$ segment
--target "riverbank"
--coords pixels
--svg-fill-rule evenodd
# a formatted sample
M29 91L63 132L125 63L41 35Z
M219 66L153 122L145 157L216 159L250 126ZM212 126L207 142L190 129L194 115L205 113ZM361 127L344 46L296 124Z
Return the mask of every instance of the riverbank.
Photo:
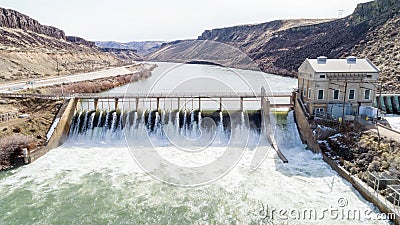
M0 114L4 116L0 123L0 170L7 170L24 164L23 153L24 148L31 152L37 150L46 146L48 139L47 134L59 109L63 103L62 101L31 99L16 100L14 99L0 99L0 103L1 107ZM74 93L94 93L103 92L123 85L141 80L150 77L152 71L157 65L142 64L138 66L127 67L131 72L127 74L82 81L63 84L59 84L37 88L33 90L29 89L21 91L27 93L51 94Z
M117 76L130 74L142 71L154 69L155 65L144 63L139 64L134 64L125 66L106 69L93 72L83 73L60 77L45 79L32 79L27 82L26 81L22 82L20 81L4 84L0 86L0 92L10 93L11 92L21 91L29 89L35 89L48 86L58 85L70 83L79 82L97 79Z
M371 202L383 212L385 217L399 224L400 220L398 212L399 210L394 199L396 197L390 194L387 184L383 181L379 181L380 177L389 177L400 184L400 165L399 161L400 157L400 143L391 136L386 136L376 130L373 125L366 126L358 123L345 123L341 126L339 122L335 121L313 120L310 124L321 150L324 160L337 172L345 179L351 183L355 189L359 191L364 198Z
M311 126L318 142L325 161L345 179L351 183L361 194L365 198L371 202L383 212L387 218L399 224L400 220L399 215L399 206L395 204L393 197L390 193L386 183L379 184L375 177L385 176L397 181L400 185L400 144L397 139L377 133L375 128L372 129L357 123L345 123L341 130L339 122L334 121L315 120L311 122Z
M399 174L400 144L392 139L384 136L379 136L375 131L375 126L367 121L362 123L352 122L346 122L341 124L337 121L311 118L304 107L300 99L296 96L293 100L297 126L303 143L307 144L307 148L316 153L321 153L324 161L344 179L350 183L365 199L371 202L383 213L381 218L391 220L400 225L400 220L399 207L393 204L388 199L385 191L380 191L373 185L379 182L375 180L371 182L371 173L380 174L387 174L395 179L399 179Z
M62 95L64 93L98 93L102 92L134 82L150 77L152 70L157 66L153 65L145 69L133 72L128 74L115 76L111 77L107 77L90 80L83 81L64 84L60 84L49 86L44 87L36 89L33 92L37 94L58 94ZM32 90L26 90L23 92L32 93Z
M333 160L336 160L339 165L342 166L350 173L365 181L368 179L368 172L384 172L400 180L400 164L397 162L400 158L400 143L392 138L381 135L380 136L374 131L356 123L347 123L342 127L346 128L339 131L339 123L333 122L316 121L312 123L313 131L316 135L319 144L322 151Z
M9 118L9 119L0 123L0 170L6 170L24 164L22 151L25 147L29 150L34 150L45 145L47 140L46 136L47 132L51 125L54 117L58 111L62 104L62 101L31 99L18 100L6 99L1 99L0 105L2 109L8 110L12 109L18 116Z

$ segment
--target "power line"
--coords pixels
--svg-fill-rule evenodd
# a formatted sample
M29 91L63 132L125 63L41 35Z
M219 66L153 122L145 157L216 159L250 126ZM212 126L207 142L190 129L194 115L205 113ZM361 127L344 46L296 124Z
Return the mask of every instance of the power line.
M338 18L342 18L343 16L343 14L344 10L338 10Z

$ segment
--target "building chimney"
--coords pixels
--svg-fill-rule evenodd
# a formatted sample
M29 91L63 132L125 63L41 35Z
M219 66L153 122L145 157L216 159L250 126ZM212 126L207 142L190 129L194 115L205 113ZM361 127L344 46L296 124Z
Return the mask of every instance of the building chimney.
M327 57L323 56L319 56L317 59L317 63L320 64L326 64L327 60Z
M346 58L347 62L347 64L356 64L357 58L354 56L350 56Z

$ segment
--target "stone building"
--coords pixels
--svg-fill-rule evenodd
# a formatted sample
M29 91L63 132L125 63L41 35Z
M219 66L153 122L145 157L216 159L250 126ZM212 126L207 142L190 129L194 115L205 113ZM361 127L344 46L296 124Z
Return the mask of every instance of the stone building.
M367 115L371 113L378 86L379 69L368 59L358 59L355 57L348 57L345 59L329 59L326 57L322 56L315 59L306 59L298 69L298 86L301 97L307 108L310 114L322 114L334 119L340 118L344 115L357 115L362 114Z

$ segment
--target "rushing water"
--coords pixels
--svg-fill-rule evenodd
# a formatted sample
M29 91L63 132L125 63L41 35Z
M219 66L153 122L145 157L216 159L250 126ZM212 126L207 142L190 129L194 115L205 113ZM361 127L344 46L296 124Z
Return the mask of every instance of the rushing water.
M400 131L400 116L398 115L386 115L386 117L384 117L388 122L392 128L393 129L399 131Z
M282 151L289 160L289 164L283 164L268 144L259 140L260 133L257 127L250 125L254 118L236 114L230 118L238 119L234 126L228 126L224 119L223 113L213 117L214 125L212 132L207 131L208 126L202 127L206 114L198 111L183 111L174 113L169 111L152 112L119 111L77 112L69 139L63 146L53 150L30 165L5 173L0 173L0 208L1 224L267 224L273 215L273 224L387 224L387 221L369 221L362 215L360 220L340 214L336 220L323 210L335 209L349 211L371 212L376 216L377 210L366 201L346 182L337 175L322 159L321 155L311 153L301 143L293 117L293 112L277 115L275 136ZM240 161L225 175L213 182L197 187L182 187L168 184L160 181L147 174L132 156L132 150L150 151L155 148L164 157L179 165L204 164L216 159L225 151L224 143L233 133L240 134L249 130L253 138L248 140L268 152L267 158L256 171L250 169L250 165L256 153L254 148L245 148ZM166 134L173 138L183 135L190 140L199 136L199 130L203 136L215 135L207 151L193 153L183 153L166 139ZM307 211L314 210L317 214L317 219L301 218L292 212L303 214ZM151 146L141 140L148 139L160 145ZM128 147L126 143L128 138L136 141ZM284 215L278 213L284 210L293 213ZM288 219L295 216L299 219Z

